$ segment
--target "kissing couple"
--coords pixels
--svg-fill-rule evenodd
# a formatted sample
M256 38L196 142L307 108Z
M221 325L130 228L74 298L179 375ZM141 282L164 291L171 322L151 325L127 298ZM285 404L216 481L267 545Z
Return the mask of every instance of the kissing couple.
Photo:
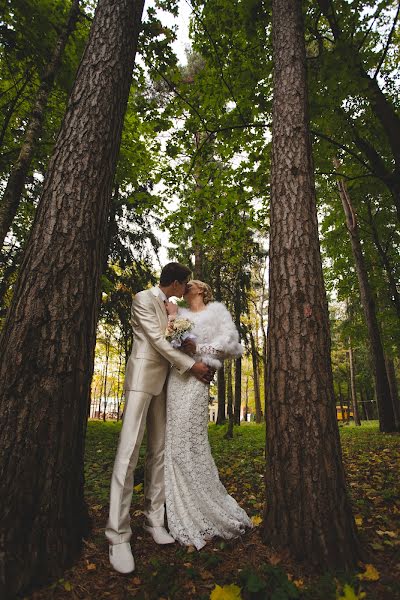
M111 480L110 509L106 530L111 566L120 573L131 573L135 567L131 546L130 510L135 469L145 428L147 429L147 444L144 493L145 499L144 515L146 520L144 528L159 545L177 542L200 549L215 535L229 540L242 534L253 525L246 513L228 493L220 481L208 440L208 420L209 384L216 370L221 367L225 358L240 356L243 351L236 328L227 309L221 302L213 302L211 287L206 283L191 279L191 269L179 263L169 263L162 269L159 285L136 294L132 302L131 316L134 338L132 351L126 367L125 384L125 404L122 427ZM166 338L166 332L174 329L173 321L177 318L190 321L192 330L178 349ZM184 298L189 308L180 308L168 299L173 296ZM169 534L165 526L165 516L168 524Z

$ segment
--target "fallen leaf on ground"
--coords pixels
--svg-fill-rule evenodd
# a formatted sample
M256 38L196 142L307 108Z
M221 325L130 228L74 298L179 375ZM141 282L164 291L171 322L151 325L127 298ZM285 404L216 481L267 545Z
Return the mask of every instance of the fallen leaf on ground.
M366 593L361 591L358 593L355 592L354 588L347 584L345 584L343 590L343 595L339 595L336 600L361 600L365 598L366 597Z
M222 587L217 585L211 593L210 600L242 600L241 591L239 587L233 584L231 585L226 585Z
M375 581L379 580L380 576L378 571L377 570L374 566L370 564L366 564L364 573L359 573L357 576L360 580Z

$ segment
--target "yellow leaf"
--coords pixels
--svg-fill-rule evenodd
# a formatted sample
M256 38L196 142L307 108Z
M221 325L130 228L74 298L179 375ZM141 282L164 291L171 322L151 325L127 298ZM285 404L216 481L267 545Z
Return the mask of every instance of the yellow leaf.
M390 531L384 531L384 534L391 538L396 538L397 536L396 532Z
M69 581L65 581L63 585L65 590L68 591L72 591L73 587L71 583Z
M363 522L363 520L362 516L357 516L356 515L355 520L357 526L361 526Z
M304 586L304 581L302 579L298 579L293 581L294 585L298 588L303 588Z
M86 569L90 571L92 570L96 570L96 564L92 563L88 563L86 567Z
M143 489L143 483L139 483L139 484L133 487L133 490L136 492L141 492Z
M231 585L226 585L222 587L217 585L211 593L210 600L242 600L241 591L239 587L233 584Z
M379 572L377 570L374 566L370 564L366 564L364 573L361 573L356 576L361 580L371 581L375 581L379 580L380 576Z
M345 584L343 590L343 595L339 595L337 596L337 600L361 600L366 597L366 593L364 592L360 592L357 594L354 589L354 588L347 584Z
M259 526L262 521L262 517L258 516L253 516L252 515L251 520L254 526Z

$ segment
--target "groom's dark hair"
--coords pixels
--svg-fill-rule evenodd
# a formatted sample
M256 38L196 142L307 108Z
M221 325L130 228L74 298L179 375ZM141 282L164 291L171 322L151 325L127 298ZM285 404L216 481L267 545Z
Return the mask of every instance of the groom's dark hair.
M191 269L184 265L176 262L171 262L164 266L161 272L160 279L160 286L169 286L175 281L182 283L189 279L191 275Z

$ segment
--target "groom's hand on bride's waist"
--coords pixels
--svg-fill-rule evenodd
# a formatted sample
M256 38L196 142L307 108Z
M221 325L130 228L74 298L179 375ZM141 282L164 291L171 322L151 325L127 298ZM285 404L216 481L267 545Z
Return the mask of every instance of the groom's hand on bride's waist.
M204 383L209 383L213 377L215 371L208 366L204 363L200 362L195 362L190 370L195 377Z

